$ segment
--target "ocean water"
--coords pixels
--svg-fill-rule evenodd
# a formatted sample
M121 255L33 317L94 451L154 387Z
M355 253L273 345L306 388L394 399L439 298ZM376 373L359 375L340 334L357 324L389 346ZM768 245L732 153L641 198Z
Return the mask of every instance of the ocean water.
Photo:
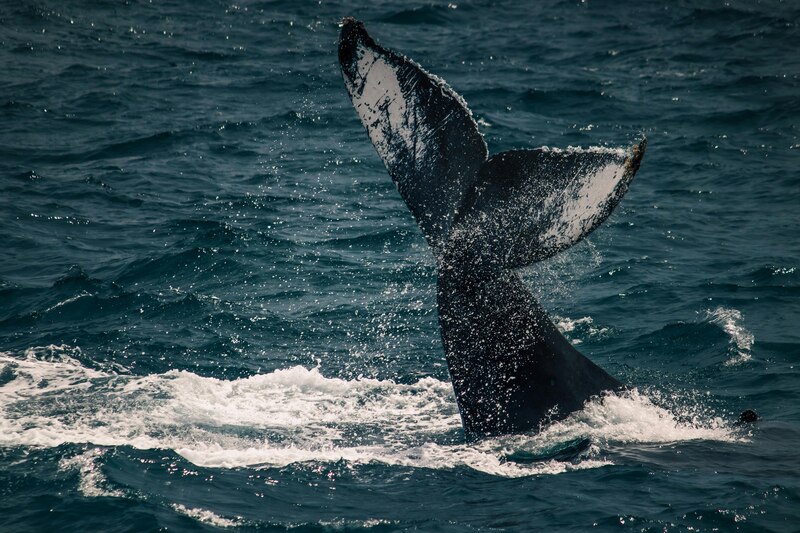
M432 2L148 1L106 2L2 1L0 15L0 531L431 531L800 531L800 257L800 5L794 2L510 2ZM627 146L646 133L650 144L641 169L619 209L588 240L523 274L561 329L586 355L631 386L630 393L602 398L540 432L465 444L436 323L434 260L350 105L336 61L338 20L358 16L381 44L403 52L448 81L468 101L492 152L537 146ZM762 419L751 426L734 423L743 409L755 409Z

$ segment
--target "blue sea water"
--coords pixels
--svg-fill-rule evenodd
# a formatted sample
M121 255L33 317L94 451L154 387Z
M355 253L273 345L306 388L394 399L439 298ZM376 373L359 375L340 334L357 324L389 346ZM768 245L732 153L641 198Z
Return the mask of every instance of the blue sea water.
M449 531L800 531L800 244L800 4L774 1L582 2L436 2L146 1L108 2L43 0L0 4L0 531ZM644 132L650 143L640 171L616 213L585 242L525 272L523 276L568 337L589 357L632 387L632 392L593 401L583 411L534 433L465 444L439 338L433 258L350 105L336 61L338 20L358 16L381 44L403 52L448 81L469 103L492 152L536 146L628 146ZM738 413L751 407L763 418L752 426L735 425Z

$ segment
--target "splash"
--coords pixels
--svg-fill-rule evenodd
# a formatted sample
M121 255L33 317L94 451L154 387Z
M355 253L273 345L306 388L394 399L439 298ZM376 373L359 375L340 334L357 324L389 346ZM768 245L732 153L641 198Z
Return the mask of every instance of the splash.
M476 444L463 444L460 420L450 384L428 377L411 384L371 379L346 380L324 376L317 370L298 366L235 380L221 380L180 370L140 377L84 367L74 356L80 352L67 345L30 349L21 356L0 353L0 373L7 375L0 388L0 446L30 446L53 447L66 443L90 443L97 446L130 446L142 449L171 449L198 466L227 468L244 467L280 467L299 462L333 462L344 460L352 464L371 463L433 469L469 468L497 476L513 477L557 473L610 465L602 449L626 443L656 443L707 439L729 441L739 438L721 420L682 422L638 392L606 396L588 403L584 409L534 435L518 435L488 439ZM82 477L81 486L88 494L106 490L96 464L100 451L92 450L62 462L62 469L78 469ZM567 460L556 460L552 453L577 439L589 439L592 444ZM522 451L541 458L530 462L507 460L509 453Z
M648 397L635 389L620 394L608 394L598 401L589 402L583 410L576 413L563 421L554 423L534 437L543 443L554 441L569 440L587 437L601 446L608 446L614 444L653 444L704 440L723 441L732 441L737 439L724 421L717 417L701 417L683 412L679 417L672 411L657 405Z
M744 320L741 311L722 307L718 307L708 312L707 317L710 322L721 327L726 334L730 337L730 342L733 354L731 358L724 363L727 366L735 366L751 360L752 356L751 350L754 343L754 335L744 327Z
M59 471L69 471L73 470L78 472L80 479L78 486L79 491L85 496L90 497L125 497L125 493L119 490L106 488L107 481L101 470L100 461L106 451L99 448L91 448L83 453L75 456L62 458L59 463Z
M592 317L588 316L576 319L572 319L565 317L553 316L554 322L557 328L570 339L573 345L577 345L582 343L584 339L578 336L584 337L595 338L604 336L610 332L609 327L599 327L595 325Z

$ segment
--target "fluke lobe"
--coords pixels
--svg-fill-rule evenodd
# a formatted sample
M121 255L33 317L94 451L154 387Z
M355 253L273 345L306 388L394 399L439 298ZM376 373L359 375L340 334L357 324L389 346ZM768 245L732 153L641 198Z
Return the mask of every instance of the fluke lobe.
M466 435L470 439L536 429L545 421L562 418L581 408L590 397L621 388L622 384L573 348L555 326L514 270L547 258L579 241L604 221L622 198L639 166L645 149L645 140L627 150L602 148L534 149L508 151L491 156L465 101L444 82L404 56L376 44L359 21L348 17L342 24L338 52L346 89L377 151L431 247L438 264L438 312L444 348Z

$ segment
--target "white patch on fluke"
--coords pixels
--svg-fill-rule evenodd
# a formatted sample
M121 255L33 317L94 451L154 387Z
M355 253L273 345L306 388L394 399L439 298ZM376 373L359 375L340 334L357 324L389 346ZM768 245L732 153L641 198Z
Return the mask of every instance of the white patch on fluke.
M362 46L358 47L357 73L352 83L345 75L345 83L351 96L353 105L368 131L371 141L390 170L397 154L401 153L394 144L401 143L403 149L417 159L423 158L425 150L425 126L421 121L417 121L413 107L417 104L412 91L404 92L399 80L397 67L368 48Z
M76 352L71 347L49 347L49 360L41 360L42 350L30 350L27 357L0 353L0 373L6 375L0 389L0 446L31 446L54 447L66 443L87 443L106 446L129 446L141 449L171 449L198 466L227 468L244 467L283 467L293 463L314 461L335 462L343 459L352 464L378 463L418 468L447 469L465 466L488 474L511 477L558 473L610 464L599 447L611 443L680 441L703 439L730 441L742 438L720 421L679 423L669 411L655 406L645 397L634 393L591 401L586 408L536 434L488 439L476 444L453 443L460 439L461 423L450 383L426 377L410 385L371 379L345 380L325 377L316 369L296 367L234 380L221 380L178 370L145 376L121 375L89 369L67 354ZM503 459L511 449L541 454L581 436L598 444L570 462L547 460L523 464ZM62 468L78 468L86 494L119 495L106 489L98 464L102 451L92 451L63 461Z
M611 162L604 165L585 175L578 172L564 190L556 190L544 201L543 213L555 213L554 222L541 236L541 244L551 246L560 246L576 242L601 215L608 204L624 175L624 163Z

